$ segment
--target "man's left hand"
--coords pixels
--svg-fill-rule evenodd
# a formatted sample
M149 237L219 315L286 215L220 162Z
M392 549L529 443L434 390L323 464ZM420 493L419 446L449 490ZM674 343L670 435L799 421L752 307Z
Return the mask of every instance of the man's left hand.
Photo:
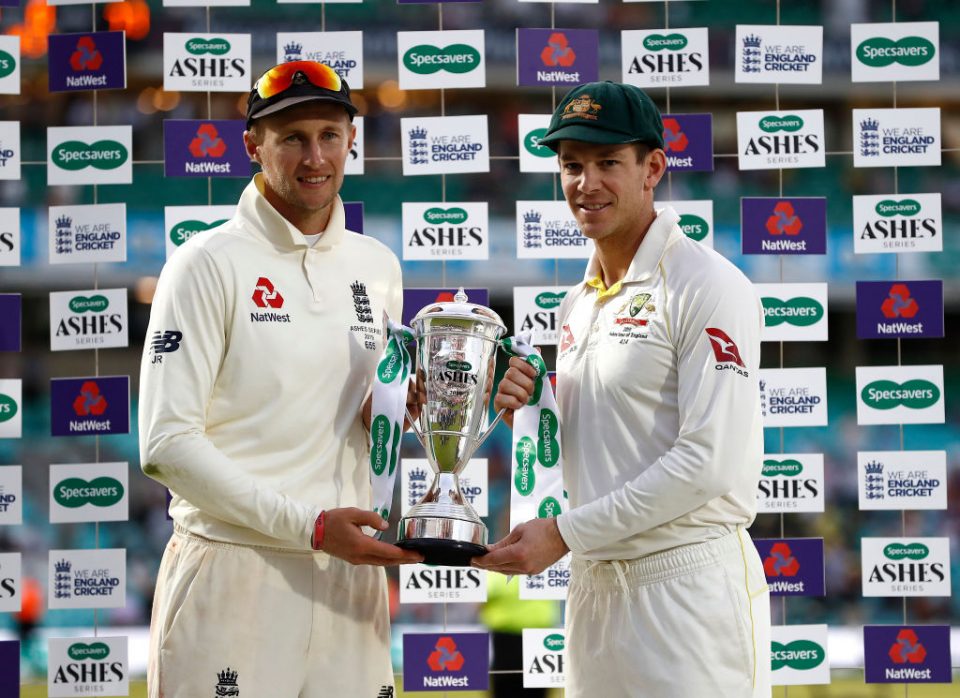
M517 526L502 540L488 547L487 554L472 559L472 566L495 571L505 574L517 574L532 575L540 573L570 551L560 534L555 517L531 520Z

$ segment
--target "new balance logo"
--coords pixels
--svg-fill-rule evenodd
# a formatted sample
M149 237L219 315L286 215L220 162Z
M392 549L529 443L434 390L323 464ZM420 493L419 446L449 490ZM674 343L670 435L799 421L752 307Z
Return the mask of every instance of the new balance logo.
M175 352L179 349L183 336L182 332L174 330L157 331L152 335L150 352L154 355L152 362L154 364L162 363L163 358L162 354Z
M383 685L379 691L376 698L394 698L395 692L393 686Z

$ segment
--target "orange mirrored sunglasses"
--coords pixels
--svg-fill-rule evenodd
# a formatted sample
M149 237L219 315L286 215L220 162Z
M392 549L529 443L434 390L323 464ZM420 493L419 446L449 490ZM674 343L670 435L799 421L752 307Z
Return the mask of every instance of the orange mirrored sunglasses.
M294 61L275 66L261 76L257 82L256 89L261 99L268 99L281 93L290 88L297 73L301 73L314 86L336 92L340 92L342 84L340 76L329 66L312 61Z

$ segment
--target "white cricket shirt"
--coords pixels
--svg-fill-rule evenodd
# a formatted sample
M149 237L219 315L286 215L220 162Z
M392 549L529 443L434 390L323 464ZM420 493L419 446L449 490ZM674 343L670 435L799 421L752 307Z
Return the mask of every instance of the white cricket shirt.
M561 535L575 554L595 560L633 559L673 547L713 539L753 521L756 509L756 489L762 465L763 442L758 376L762 306L750 282L734 265L713 250L687 238L677 226L678 214L668 206L658 212L615 295L597 303L597 290L585 283L601 273L596 256L590 259L584 281L566 294L559 312L560 334L557 363L558 403L565 454L564 481L571 508L557 519Z
M173 254L162 271L155 296L142 360L139 413L142 470L172 490L171 517L188 531L218 541L307 550L314 521L321 510L344 506L371 507L367 438L359 413L383 347L382 316L400 319L402 300L401 270L396 256L379 241L345 230L343 206L338 197L328 227L314 247L264 199L259 173L243 192L235 216L224 225L191 238Z

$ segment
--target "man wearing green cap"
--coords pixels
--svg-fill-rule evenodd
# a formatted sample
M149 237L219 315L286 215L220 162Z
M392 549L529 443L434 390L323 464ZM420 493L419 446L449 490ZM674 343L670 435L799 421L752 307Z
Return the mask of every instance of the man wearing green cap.
M660 698L715 696L754 698L771 695L769 595L762 564L745 528L754 520L763 446L758 380L762 307L747 277L720 255L683 235L673 208L654 209L654 191L666 169L661 114L648 96L634 86L605 82L580 85L563 98L541 143L558 152L564 195L584 234L596 243L584 279L567 293L560 308L557 383L565 459L564 482L571 508L557 517L522 523L474 564L506 573L537 574L571 550L573 554L567 609L567 695ZM514 357L494 399L496 408L519 409L533 392L534 367Z

